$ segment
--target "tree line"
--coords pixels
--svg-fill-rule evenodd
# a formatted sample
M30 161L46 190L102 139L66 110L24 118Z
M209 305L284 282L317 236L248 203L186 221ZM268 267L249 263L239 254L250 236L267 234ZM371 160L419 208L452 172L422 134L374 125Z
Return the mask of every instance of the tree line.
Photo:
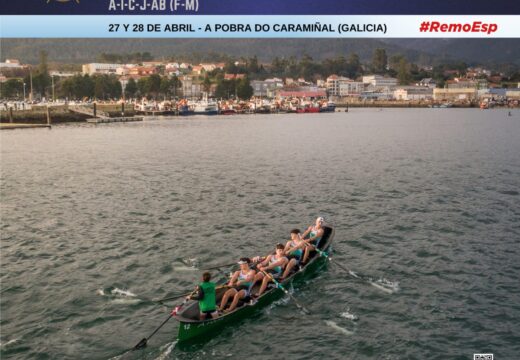
M323 79L333 74L355 79L367 74L375 74L396 77L401 85L405 85L417 82L424 78L431 77L436 81L438 87L443 87L446 80L458 76L463 76L468 68L465 62L452 62L438 65L427 71L408 61L406 57L399 55L388 56L385 49L379 48L373 51L370 63L362 63L357 53L316 61L310 55L303 55L299 60L295 57L275 57L270 64L261 64L256 57L226 58L224 68L204 73L196 80L205 92L214 91L216 98L249 98L254 94L249 80L264 79L271 77L291 78L303 78L308 81ZM32 84L34 98L47 97L54 92L57 97L73 99L93 98L102 99L113 99L123 97L177 97L181 96L182 81L177 77L160 76L164 73L164 67L159 68L159 74L143 77L137 80L129 79L124 90L118 78L114 75L77 75L67 79L50 78L47 60L47 52L41 51L39 65L22 79L9 79L0 86L0 98L22 98L24 83L27 98ZM135 63L152 60L153 56L148 52L127 54L119 54L101 53L100 60L108 62ZM241 79L223 79L225 74L241 74L245 77ZM511 76L508 80L520 78L520 72Z

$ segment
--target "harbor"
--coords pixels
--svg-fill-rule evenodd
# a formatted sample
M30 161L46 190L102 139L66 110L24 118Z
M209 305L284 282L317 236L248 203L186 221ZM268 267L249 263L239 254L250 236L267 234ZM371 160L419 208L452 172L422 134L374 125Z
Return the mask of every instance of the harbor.
M194 115L218 115L223 116L236 115L273 114L285 114L296 113L300 114L315 113L348 112L350 108L475 108L488 109L488 106L484 107L478 103L453 103L449 102L413 101L378 100L341 102L302 100L298 99L291 101L274 101L262 99L254 99L248 102L242 101L219 101L215 100L189 101L185 100L175 101L168 101L115 102L85 103L78 105L56 104L40 106L34 106L29 110L18 109L13 111L11 106L8 111L0 111L1 129L11 129L15 128L13 124L32 124L36 127L49 126L53 123L72 123L76 122L99 123L137 121L142 121L144 116L153 116L180 117ZM514 106L493 106L498 109L503 108L515 109ZM16 128L28 128L28 126L20 126Z
M113 119L110 121L129 121L132 116L168 116L307 113L336 112L347 112L349 108L447 108L514 109L520 107L520 73L511 70L507 74L485 66L446 63L437 66L411 63L402 55L387 56L385 49L374 49L372 61L363 63L357 54L351 53L348 59L340 57L315 61L305 56L300 59L273 59L271 63L261 61L256 57L229 59L225 62L195 62L155 59L150 54L146 59L140 58L132 62L124 62L125 57L118 54L102 54L103 59L118 59L119 62L93 62L80 65L62 64L50 71L47 55L41 57L38 66L23 63L18 59L7 59L0 64L0 81L3 85L0 97L0 123L40 123L85 122L89 119ZM100 123L107 120L90 121ZM33 72L37 80L34 84Z
M40 358L112 359L150 335L183 300L164 301L165 307L151 301L189 292L199 283L203 270L223 264L235 264L241 256L266 255L277 242L287 242L291 228L306 229L318 215L334 225L333 259L367 281L352 277L331 261L287 289L312 314L306 314L285 294L205 335L201 341L184 345L178 343L179 324L171 319L148 342L146 348L126 354L123 359L158 358L189 359L249 357L255 359L265 358L265 344L270 344L280 358L326 357L340 360L348 350L350 358L423 358L425 354L470 354L484 343L492 343L501 358L514 358L518 310L515 306L519 272L511 263L520 253L516 239L520 236L517 218L520 140L519 110L495 109L394 109L352 108L349 112L265 115L148 117L146 121L86 126L81 123L23 131L2 131L2 240L0 244L3 267L1 357L7 359ZM226 282L238 265L209 270L217 283ZM507 330L497 333L493 326L498 322Z

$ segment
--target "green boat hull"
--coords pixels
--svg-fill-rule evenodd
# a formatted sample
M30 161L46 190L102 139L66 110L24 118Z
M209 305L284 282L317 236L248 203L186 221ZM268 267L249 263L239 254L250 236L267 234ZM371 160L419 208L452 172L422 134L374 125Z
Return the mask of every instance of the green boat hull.
M178 334L178 341L184 343L192 341L199 340L217 332L218 330L231 323L236 322L248 317L278 299L284 296L284 292L278 288L273 288L257 299L253 304L247 303L235 311L215 319L211 319L203 321L183 321L182 318L176 318L180 323ZM284 284L284 286L291 284L296 285L301 282L306 278L318 272L321 268L325 266L328 261L326 257L316 255L305 268L291 276ZM333 228L327 240L326 252L330 247L330 243L334 234Z

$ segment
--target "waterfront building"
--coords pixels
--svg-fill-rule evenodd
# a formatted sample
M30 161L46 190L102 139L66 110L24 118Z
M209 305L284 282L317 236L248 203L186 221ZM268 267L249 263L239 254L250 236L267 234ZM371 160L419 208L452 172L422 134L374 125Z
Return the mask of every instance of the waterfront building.
M433 96L434 100L439 101L471 101L476 99L478 95L477 88L437 88L433 90Z
M433 89L426 87L408 86L410 87L400 87L395 90L393 94L396 100L409 101L416 101L433 100Z
M391 100L394 96L393 91L387 90L381 90L377 91L368 89L368 90L363 91L359 96L360 99L365 100Z
M334 75L329 76L326 80L326 88L330 96L339 96L339 90L340 84L341 82L351 80L348 78L339 76L334 74Z
M365 88L365 84L361 82L355 81L349 78L335 75L332 75L327 78L326 83L326 87L327 91L330 96L342 97L351 96L359 96L363 92Z
M364 90L366 85L361 82L351 80L349 81L341 82L339 85L339 96L342 97L356 97L360 95Z

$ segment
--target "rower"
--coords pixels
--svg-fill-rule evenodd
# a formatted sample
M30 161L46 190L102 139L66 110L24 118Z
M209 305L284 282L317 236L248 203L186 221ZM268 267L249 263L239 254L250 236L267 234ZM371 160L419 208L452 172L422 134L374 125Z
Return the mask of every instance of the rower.
M305 248L305 252L302 263L306 264L308 260L310 252L311 251L318 247L322 237L324 233L323 222L324 224L324 217L318 217L314 225L308 227L306 231L302 234L302 238L308 243L312 245ZM309 237L306 239L307 235Z
M293 268L300 263L304 254L304 250L309 246L301 237L299 229L293 229L290 234L291 238L286 244L284 249L284 253L286 254L289 261L281 278L280 277L280 281L283 281L290 273Z
M259 292L255 295L261 296L267 287L268 283L274 278L277 278L281 276L284 268L289 261L284 255L284 248L285 248L283 244L276 244L275 254L268 255L264 261L260 262L257 266L260 272L255 276L255 281L263 280Z
M249 265L252 261L248 258L244 257L238 262L240 269L232 274L231 278L228 284L231 288L224 293L219 310L225 312L231 312L237 307L239 300L248 297L252 286L256 271L250 268ZM228 309L224 310L230 298L233 298L232 302Z
M211 274L208 272L204 272L202 276L202 282L197 286L196 293L187 297L188 300L198 300L199 308L199 320L205 320L208 314L214 319L218 317L218 314L216 304L216 293L215 289L216 287L215 283L211 282Z

